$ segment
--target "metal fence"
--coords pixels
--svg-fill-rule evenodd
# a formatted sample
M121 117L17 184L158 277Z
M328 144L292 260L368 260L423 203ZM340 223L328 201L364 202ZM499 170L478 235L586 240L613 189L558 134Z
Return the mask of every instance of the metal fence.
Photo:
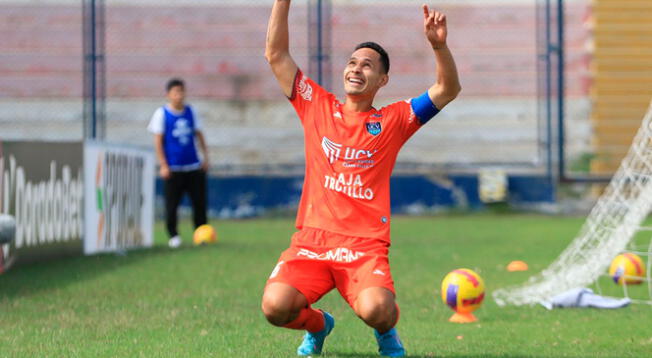
M295 114L281 93L263 57L266 28L272 0L170 1L92 1L103 8L96 23L99 35L88 37L88 1L85 10L76 0L53 0L44 5L40 2L0 2L3 36L0 42L0 103L0 132L3 138L50 139L81 139L84 129L82 118L90 110L81 99L92 89L82 76L84 61L91 58L105 66L105 81L98 83L97 91L105 91L105 138L110 141L151 146L151 136L145 129L154 110L165 103L165 82L171 77L182 77L187 83L188 100L203 119L213 169L222 173L301 173L304 159L302 130ZM502 166L518 172L544 172L550 143L539 110L540 101L537 36L541 23L537 7L544 1L470 0L462 1L440 1L435 5L448 16L449 44L456 59L463 87L462 95L410 140L399 157L398 171L472 170L484 166ZM417 96L435 81L434 57L422 33L421 0L309 0L293 2L290 18L291 50L296 62L315 79L322 73L322 81L342 99L342 69L355 44L372 39L387 48L392 62L389 85L379 92L378 105ZM581 59L586 31L580 22L589 0L568 1L568 57L567 114L571 119L571 156L589 150L589 133L584 124L588 116L587 88L581 81L587 70ZM89 57L89 38L100 40L99 52ZM87 35L85 48L81 30Z

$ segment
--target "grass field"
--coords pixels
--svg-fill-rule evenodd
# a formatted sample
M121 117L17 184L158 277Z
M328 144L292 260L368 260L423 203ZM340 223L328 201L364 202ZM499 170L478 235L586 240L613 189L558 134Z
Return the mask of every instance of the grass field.
M174 251L166 248L162 225L156 227L156 244L153 249L131 252L125 256L108 255L74 258L15 268L0 277L0 357L293 357L303 332L274 328L266 322L259 309L259 301L264 284L280 253L288 245L293 226L290 219L213 222L220 235L219 244L208 247L187 247ZM446 322L452 312L440 301L439 286L446 272L459 267L473 268L483 276L490 296L492 289L523 281L549 264L577 233L584 219L540 216L480 214L415 218L399 217L393 221L393 245L390 258L402 313L398 328L410 357L652 357L652 306L636 305L613 311L588 309L546 310L540 306L499 308L490 298L476 314L480 322L464 325ZM324 349L324 357L376 357L376 346L371 330L358 319L336 292L331 292L316 307L333 312L337 324ZM509 273L504 270L507 263L518 258L531 264L529 272ZM186 225L182 231L189 238L190 229Z

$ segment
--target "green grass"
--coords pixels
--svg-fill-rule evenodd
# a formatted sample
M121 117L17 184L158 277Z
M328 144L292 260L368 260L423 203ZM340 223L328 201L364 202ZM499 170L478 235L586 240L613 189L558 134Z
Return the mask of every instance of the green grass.
M131 252L126 256L107 255L75 258L17 267L0 277L0 356L38 357L292 357L303 333L269 326L260 312L259 303L264 284L281 251L287 247L293 228L290 219L213 222L220 236L218 245L206 247L185 247L174 252L166 247L162 227L156 227L157 240L154 249ZM652 355L651 306L635 305L619 310L568 309L548 311L539 306L500 308L489 298L476 313L480 322L463 325L447 322L452 313L440 300L439 284L448 271L461 267L473 268L483 276L490 296L492 289L523 281L549 264L566 246L580 228L584 218L482 214L411 218L397 217L393 223L393 245L390 256L401 312L399 330L410 357L648 357ZM377 357L372 331L360 321L336 292L332 292L316 305L333 313L337 320L336 327L325 346L324 357ZM504 270L507 263L518 258L531 264L529 272L509 273ZM189 237L189 229L186 225L182 233Z

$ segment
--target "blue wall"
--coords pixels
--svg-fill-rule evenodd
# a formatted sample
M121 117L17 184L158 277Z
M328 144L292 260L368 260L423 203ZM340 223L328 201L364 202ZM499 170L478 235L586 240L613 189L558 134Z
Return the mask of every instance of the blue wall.
M271 210L295 210L300 198L303 177L240 176L242 177L208 177L208 203L210 215L226 218L237 217L250 217L260 215ZM391 206L393 214L408 213L416 214L435 210L457 208L480 209L483 205L479 198L477 176L471 175L450 176L442 179L433 179L420 175L399 175L391 177ZM555 188L545 176L510 176L508 180L509 199L510 203L523 204L553 202L555 197ZM163 191L162 180L158 178L156 184L156 195L162 200ZM189 206L187 197L182 205Z

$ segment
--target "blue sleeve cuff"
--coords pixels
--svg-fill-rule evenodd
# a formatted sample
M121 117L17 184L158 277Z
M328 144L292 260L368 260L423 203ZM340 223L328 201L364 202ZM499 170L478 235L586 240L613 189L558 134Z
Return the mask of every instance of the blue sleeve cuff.
M423 125L429 121L433 117L439 113L440 111L432 102L428 94L428 90L425 93L418 97L414 98L410 101L411 105L413 111L417 117L421 125Z

